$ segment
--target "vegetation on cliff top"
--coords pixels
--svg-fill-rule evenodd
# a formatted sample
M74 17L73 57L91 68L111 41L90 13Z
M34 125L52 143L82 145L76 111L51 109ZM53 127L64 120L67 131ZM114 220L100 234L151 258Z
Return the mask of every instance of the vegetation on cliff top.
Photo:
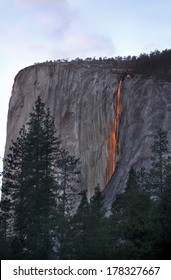
M94 57L95 58L88 57L84 59L78 57L74 59L70 60L68 58L64 59L60 59L47 61L43 62L37 62L33 65L25 68L19 71L15 78L19 77L22 72L30 68L35 67L46 65L50 66L52 70L55 65L62 65L68 67L95 67L99 69L110 69L114 73L120 73L121 70L130 70L136 74L142 74L146 77L150 77L152 76L160 80L171 81L171 49L167 49L162 51L157 50L150 52L150 54L143 53L138 56L127 56L121 57L123 56L111 57L103 57L98 58Z

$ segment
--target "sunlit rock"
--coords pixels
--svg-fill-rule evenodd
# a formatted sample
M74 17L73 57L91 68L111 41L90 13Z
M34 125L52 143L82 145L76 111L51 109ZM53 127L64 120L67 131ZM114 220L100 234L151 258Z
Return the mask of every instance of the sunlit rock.
M39 94L55 119L56 130L57 136L61 135L64 147L81 160L82 181L80 186L88 188L88 196L92 195L95 187L99 183L106 196L108 202L111 203L115 197L116 193L122 191L125 187L129 171L131 167L138 168L149 165L150 150L150 146L159 127L166 129L171 141L171 84L149 78L144 78L142 75L126 76L124 80L118 72L112 69L112 65L105 66L91 62L80 63L45 63L28 67L18 73L15 79L10 100L8 116L6 149L5 154L7 154L9 149L11 139L15 140L21 127L27 122L29 115L36 100ZM118 98L118 89L120 90L119 99Z

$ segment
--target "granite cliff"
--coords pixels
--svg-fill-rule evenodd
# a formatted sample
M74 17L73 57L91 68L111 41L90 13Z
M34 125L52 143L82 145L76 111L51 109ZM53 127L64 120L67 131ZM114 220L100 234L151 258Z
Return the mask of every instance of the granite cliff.
M171 141L171 83L167 82L151 77L146 77L138 73L131 77L123 72L125 70L113 68L112 63L107 64L90 62L89 61L73 63L69 62L57 63L50 62L34 65L26 68L20 71L15 78L11 98L9 104L6 147L5 154L7 154L9 149L11 139L15 140L21 127L26 123L35 101L39 94L54 117L58 136L61 135L63 141L63 145L73 154L80 158L81 162L82 176L82 186L88 188L88 196L92 195L95 187L99 183L106 196L109 205L114 200L116 193L121 192L125 187L129 171L131 167L138 168L149 165L150 150L150 146L159 127L167 130L169 139Z

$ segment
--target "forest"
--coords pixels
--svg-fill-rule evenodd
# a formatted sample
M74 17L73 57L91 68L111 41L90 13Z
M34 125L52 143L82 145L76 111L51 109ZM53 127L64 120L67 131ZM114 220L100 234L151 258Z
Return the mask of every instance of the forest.
M130 55L122 57L123 56L98 58L94 57L95 58L88 57L84 59L78 57L72 60L66 59L60 59L52 61L48 61L40 63L35 63L35 65L49 64L50 65L61 64L68 65L72 67L79 67L83 66L86 67L86 65L90 64L94 66L112 69L116 69L131 70L135 74L141 74L147 77L151 77L167 81L171 81L171 49L167 49L160 52L159 50L155 50L149 53L143 53L138 56L130 56Z
M166 131L159 129L156 133L151 150L151 168L147 170L143 168L137 171L130 170L129 177L126 190L117 196L109 213L105 207L105 199L99 185L95 188L94 196L88 202L85 188L81 190L80 171L80 160L63 148L61 139L55 136L55 127L53 118L39 96L26 124L22 127L16 141L12 141L9 152L4 161L2 192L2 199L0 203L0 259L19 259L23 260L42 259L80 260L121 259L171 259L171 165L170 148Z
M145 77L153 77L153 79L163 80L170 82L171 80L171 49L167 49L162 51L156 50L153 51L148 54L146 53L142 53L138 56L132 56L130 55L122 57L123 56L109 57L103 57L95 58L88 57L84 59L78 57L74 59L70 60L68 58L62 59L53 60L42 62L35 62L34 65L26 67L18 72L16 79L20 75L22 71L32 67L38 67L44 65L48 65L53 69L56 65L61 64L67 67L75 68L82 67L96 67L97 70L105 69L109 69L113 73L118 73L122 70L123 71L130 71L135 74L139 74Z

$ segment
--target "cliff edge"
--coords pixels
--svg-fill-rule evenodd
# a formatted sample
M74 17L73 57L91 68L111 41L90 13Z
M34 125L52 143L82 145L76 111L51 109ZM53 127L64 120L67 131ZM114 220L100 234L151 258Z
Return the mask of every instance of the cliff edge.
M15 78L9 105L7 129L7 135L5 155L8 153L11 139L16 140L20 128L27 122L29 115L36 100L39 95L50 110L51 115L55 118L56 132L57 136L61 135L64 147L81 160L82 178L82 187L88 188L88 196L92 195L98 183L105 194L109 205L115 198L116 193L121 192L125 187L129 171L131 167L138 168L149 165L150 147L153 141L153 136L160 127L168 131L168 137L171 141L171 82L160 81L155 78L148 78L138 74L131 77L121 77L122 70L112 69L111 65L108 66L98 65L88 62L86 63L45 63L28 67L20 71ZM119 115L117 114L118 106L118 90L120 90L120 108ZM122 78L122 82L119 89L119 84Z

